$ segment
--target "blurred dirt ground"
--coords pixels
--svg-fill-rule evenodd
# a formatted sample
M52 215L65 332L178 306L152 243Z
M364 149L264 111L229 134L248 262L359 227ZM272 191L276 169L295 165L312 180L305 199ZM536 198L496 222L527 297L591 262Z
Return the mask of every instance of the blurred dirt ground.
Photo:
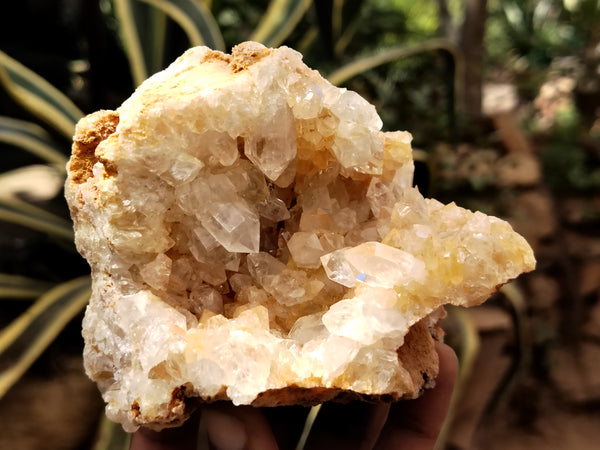
M551 449L600 449L600 191L591 189L557 191L548 185L549 175L543 171L541 156L553 143L546 138L528 138L518 124L519 110L491 111L490 120L498 145L486 150L465 144L451 154L444 145L435 151L434 176L438 177L436 182L447 187L446 202L453 197L466 206L503 217L532 244L538 262L536 270L519 278L507 292L501 292L482 306L465 311L469 322L479 337L479 349L465 385L465 392L457 407L448 438L447 449ZM554 120L572 85L567 80L561 79L542 90L535 106L540 122ZM460 198L467 184L468 197ZM449 340L456 339L450 326ZM589 149L600 155L596 146ZM455 345L460 353L461 340Z

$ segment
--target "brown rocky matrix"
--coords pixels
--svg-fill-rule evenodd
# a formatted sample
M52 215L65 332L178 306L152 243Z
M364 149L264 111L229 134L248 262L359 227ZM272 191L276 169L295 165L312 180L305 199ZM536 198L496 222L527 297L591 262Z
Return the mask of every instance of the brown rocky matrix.
M108 416L132 431L142 424L157 429L182 423L198 401L229 399L235 404L273 405L298 403L312 404L331 399L359 398L389 400L414 397L432 383L438 371L432 336L440 337L436 324L445 303L469 306L481 303L502 284L536 265L530 246L502 220L422 197L412 185L413 166L409 132L380 132L382 123L373 106L354 92L335 87L302 63L300 54L288 48L270 49L249 41L234 48L231 56L202 47L189 50L167 69L145 81L117 111L100 111L81 120L75 134L66 192L75 226L77 247L92 267L93 293L84 321L85 368L106 399Z

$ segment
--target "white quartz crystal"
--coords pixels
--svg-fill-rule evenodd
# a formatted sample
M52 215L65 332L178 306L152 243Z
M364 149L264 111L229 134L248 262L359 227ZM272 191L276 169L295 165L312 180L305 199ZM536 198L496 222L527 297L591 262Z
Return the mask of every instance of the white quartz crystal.
M535 261L529 245L502 220L423 198L412 186L413 165L409 132L380 132L382 123L373 106L354 92L335 87L302 63L300 54L288 48L268 49L257 43L244 43L227 55L201 47L190 49L167 69L151 77L116 111L100 111L81 120L77 127L66 190L76 231L76 244L92 268L93 292L83 324L85 368L90 377L97 381L107 403L107 415L130 431L142 424L158 428L180 424L189 412L180 397L229 399L236 404L250 404L266 391L289 387L349 390L365 395L416 396L421 388L397 356L410 327L423 320L435 321L443 304L474 305L483 302L500 285L534 267Z
M337 250L321 257L321 261L327 275L330 279L347 287L353 287L358 283L363 283L369 286L377 287L392 288L414 282L423 283L425 274L425 263L411 254L393 247L377 242L367 242L354 247Z

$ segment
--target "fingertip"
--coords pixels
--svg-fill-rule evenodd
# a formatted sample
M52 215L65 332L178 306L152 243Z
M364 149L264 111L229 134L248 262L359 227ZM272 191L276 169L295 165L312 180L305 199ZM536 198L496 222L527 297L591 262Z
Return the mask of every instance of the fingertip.
M453 348L446 344L441 342L436 342L435 346L439 359L439 373L437 379L437 386L441 383L447 384L453 386L458 375L459 367L459 360Z
M376 448L381 449L400 449L423 450L433 448L439 434L449 406L458 372L458 359L453 349L445 344L436 342L435 346L439 359L439 371L434 387L425 391L419 399L400 401L391 407L387 422L382 432L380 439Z
M238 449L251 450L277 450L278 446L270 426L260 409L250 406L235 406L230 403L222 403L208 406L202 410L203 420L207 435L212 447L221 450L234 450Z
M194 413L185 423L179 427L165 429L161 431L156 431L142 427L132 434L130 444L130 450L195 450L197 447L197 443L199 424L199 415Z
M219 450L244 450L248 438L244 424L241 420L234 415L218 409L208 409L204 411L202 420L207 434L208 439L212 447Z

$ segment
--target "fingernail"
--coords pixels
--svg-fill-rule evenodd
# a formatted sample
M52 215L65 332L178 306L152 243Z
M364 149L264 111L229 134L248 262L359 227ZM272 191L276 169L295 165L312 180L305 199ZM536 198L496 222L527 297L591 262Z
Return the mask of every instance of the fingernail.
M209 442L212 447L217 450L243 450L246 444L247 436L244 425L237 417L215 410L207 410L203 412Z

